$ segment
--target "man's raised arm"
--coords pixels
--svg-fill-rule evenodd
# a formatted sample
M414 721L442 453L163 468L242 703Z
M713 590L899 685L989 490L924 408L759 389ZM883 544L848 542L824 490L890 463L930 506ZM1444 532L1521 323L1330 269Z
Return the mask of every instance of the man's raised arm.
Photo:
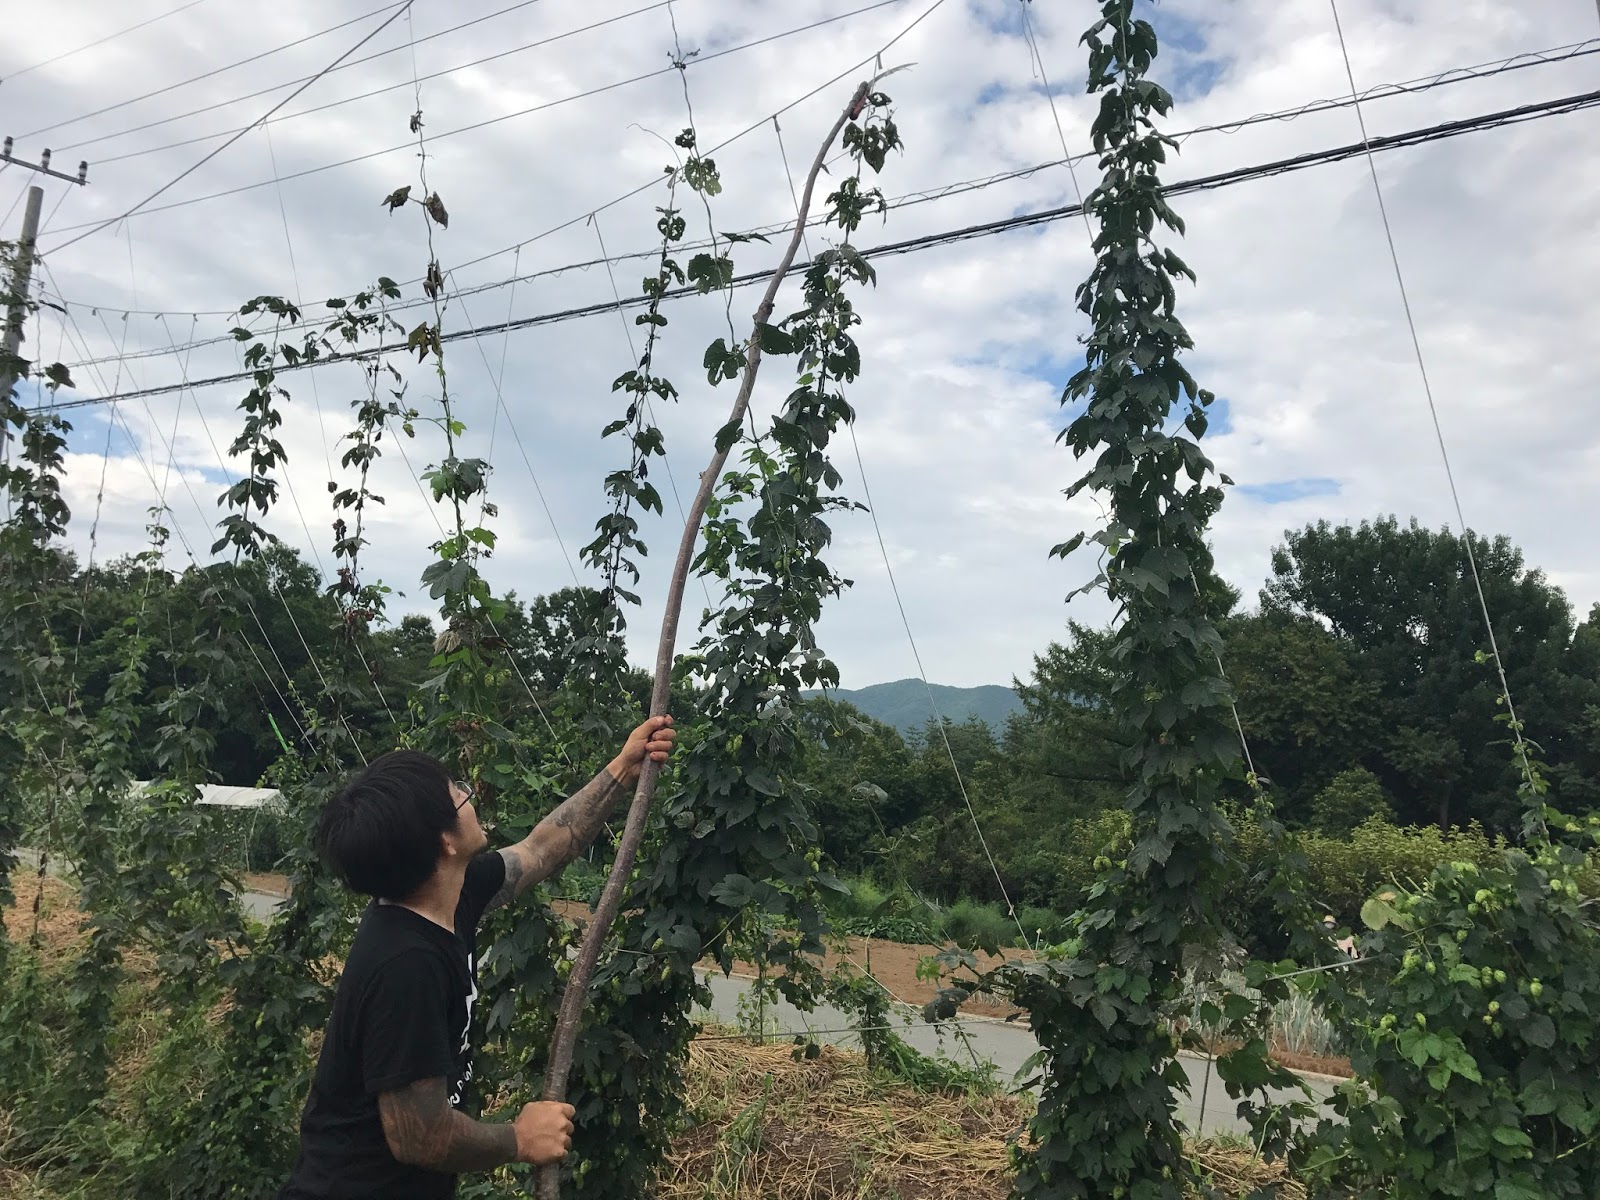
M663 763L672 750L676 735L670 716L649 718L631 733L621 752L595 778L544 817L525 839L499 851L505 862L505 882L487 906L490 911L520 896L536 883L549 878L578 858L599 833L621 797L634 787L645 759Z

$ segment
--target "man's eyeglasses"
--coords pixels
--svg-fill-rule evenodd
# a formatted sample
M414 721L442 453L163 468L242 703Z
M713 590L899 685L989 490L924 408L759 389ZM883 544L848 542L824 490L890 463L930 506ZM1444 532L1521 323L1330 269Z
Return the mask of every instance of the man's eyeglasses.
M466 797L454 806L457 813L468 803L476 800L476 793L473 783L469 780L458 780L453 782L453 786L461 790Z

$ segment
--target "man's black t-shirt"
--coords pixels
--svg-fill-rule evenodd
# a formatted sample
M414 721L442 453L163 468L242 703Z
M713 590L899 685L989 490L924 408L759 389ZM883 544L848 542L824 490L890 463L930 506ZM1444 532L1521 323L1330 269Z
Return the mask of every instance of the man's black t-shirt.
M339 982L314 1081L301 1121L300 1150L283 1197L287 1200L365 1200L369 1198L444 1199L453 1196L456 1176L399 1163L388 1149L378 1109L378 1095L425 1078L445 1078L452 1106L463 1107L472 1076L470 1039L473 1006L476 1000L476 931L485 907L504 882L505 863L498 851L477 855L468 866L456 912L454 934L405 907L373 902L363 916Z

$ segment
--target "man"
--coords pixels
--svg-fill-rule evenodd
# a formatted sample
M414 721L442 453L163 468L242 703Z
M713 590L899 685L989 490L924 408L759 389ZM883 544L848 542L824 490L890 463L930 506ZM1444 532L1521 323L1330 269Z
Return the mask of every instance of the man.
M569 1148L574 1110L569 1104L530 1103L509 1123L479 1122L462 1111L472 1076L470 1035L476 987L476 930L483 914L511 901L573 861L597 835L620 797L630 791L645 760L665 761L676 737L670 716L650 718L631 733L621 753L595 779L548 814L522 842L488 853L488 841L467 788L451 781L441 762L417 751L397 750L373 761L328 802L319 822L318 844L333 869L350 888L374 898L361 920L338 985L312 1088L302 1117L300 1150L281 1200L431 1199L452 1197L457 1173L488 1170L513 1161L543 1164L561 1160Z

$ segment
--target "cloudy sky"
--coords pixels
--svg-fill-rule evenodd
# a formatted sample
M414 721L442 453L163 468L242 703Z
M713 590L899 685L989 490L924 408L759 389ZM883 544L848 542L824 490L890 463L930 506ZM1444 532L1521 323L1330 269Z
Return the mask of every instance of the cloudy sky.
M238 304L266 292L318 305L383 275L414 282L428 262L418 210L388 215L379 200L418 174L407 123L421 90L430 180L451 213L437 250L454 292L444 320L449 331L609 301L613 276L587 259L651 250L668 140L689 120L673 54L675 21L701 144L716 144L726 190L711 203L718 230L749 230L793 215L780 147L800 171L873 55L907 70L889 82L906 148L883 172L886 194L901 198L1061 160L1062 146L1016 0L672 0L418 0L351 57L125 222L98 229L186 171L377 29L400 6L363 0L54 0L47 20L12 21L0 59L0 128L29 160L49 146L60 169L91 161L87 189L46 180L43 287L52 304L33 333L37 354L79 365L73 398L104 396L238 371L234 344L186 345L225 334ZM1078 467L1053 441L1063 421L1058 401L1085 329L1071 298L1088 265L1086 227L1077 218L881 259L878 289L861 301L864 374L851 391L866 478L923 661L936 683L1008 682L1074 617L1104 620L1102 601L1063 602L1089 565L1048 561L1047 548L1099 519L1095 504L1062 498ZM1198 345L1189 366L1221 399L1208 450L1237 483L1214 528L1222 572L1252 598L1285 528L1394 513L1436 525L1456 522L1366 162L1360 158L1182 197L1183 255L1200 275L1179 309ZM1388 152L1376 164L1468 523L1513 537L1585 613L1600 597L1593 515L1600 510L1600 393L1590 359L1600 312L1600 112L1587 110ZM569 584L622 448L597 436L620 408L609 383L631 365L630 322L613 311L451 344L446 361L469 452L491 459L500 545L488 568L494 587L530 595ZM162 483L181 533L204 559L244 385L223 383L73 413L69 486L76 546L86 553L103 473L97 556L136 550ZM1174 92L1173 133L1350 95L1327 0L1169 0L1154 11L1165 44L1152 76ZM1341 0L1352 71L1361 90L1600 39L1595 0ZM362 382L355 365L284 376L293 397L284 433L293 487L271 521L280 536L329 562L328 480ZM851 687L915 673L871 521L840 519L833 560L856 585L826 616L821 633ZM1596 89L1600 53L1367 101L1361 109L1374 138ZM720 301L673 304L658 364L682 396L661 418L677 488L687 497L733 394L707 387L698 361L723 322ZM1357 142L1357 114L1347 107L1185 138L1169 183ZM1075 181L1060 165L897 208L861 244L901 240L1070 203ZM366 572L407 593L395 611L423 606L414 584L438 528L406 465L391 453L375 486L389 501L372 525ZM1096 14L1088 0L1041 0L1028 7L1068 151L1086 151L1090 115L1079 36ZM646 660L679 522L669 491L666 520L653 520L635 656ZM426 429L407 449L416 472L442 455L441 437ZM408 373L411 403L437 411L431 367ZM791 382L774 362L756 396L766 412ZM618 289L636 295L645 263L632 257L613 268ZM15 166L0 176L0 206L13 206L28 178ZM738 269L762 267L777 250L741 246ZM863 489L847 440L838 456L852 495ZM706 214L689 208L691 238L705 235ZM735 293L737 317L758 295Z

